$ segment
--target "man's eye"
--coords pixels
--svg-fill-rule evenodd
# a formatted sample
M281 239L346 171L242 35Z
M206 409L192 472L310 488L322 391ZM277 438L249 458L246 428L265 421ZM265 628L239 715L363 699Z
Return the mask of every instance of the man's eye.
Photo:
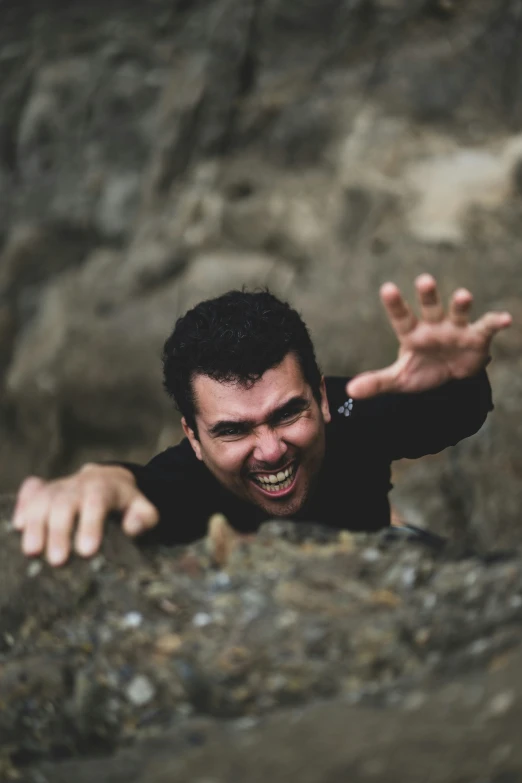
M238 429L234 428L228 428L230 429L223 430L219 433L220 437L230 438L239 437L243 435L245 435L244 434L243 430Z
M295 411L297 410L288 410L290 411L283 412L278 416L279 421L284 422L288 422L293 420L297 418L301 412L301 410Z

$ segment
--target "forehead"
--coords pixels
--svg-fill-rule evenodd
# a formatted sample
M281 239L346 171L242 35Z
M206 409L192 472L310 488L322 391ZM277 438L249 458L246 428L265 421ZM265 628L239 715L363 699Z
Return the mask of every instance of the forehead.
M221 420L256 419L262 420L269 413L294 396L311 396L311 390L304 378L299 362L293 354L288 354L279 365L266 371L259 380L245 387L236 383L223 383L203 375L198 375L193 379L196 407L196 415L208 424Z

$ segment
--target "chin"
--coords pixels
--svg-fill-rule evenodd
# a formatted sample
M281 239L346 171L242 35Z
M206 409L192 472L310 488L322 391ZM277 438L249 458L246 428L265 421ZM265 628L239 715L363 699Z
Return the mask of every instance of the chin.
M259 493L250 491L244 494L248 496L248 501L262 510L268 516L272 518L290 518L297 515L305 505L309 492L309 487L305 476L301 476L299 483L290 494L277 500L275 498L272 500L268 497L260 497Z
M305 504L305 498L300 499L295 499L291 500L286 503L263 503L260 507L271 516L275 518L290 518L298 514Z

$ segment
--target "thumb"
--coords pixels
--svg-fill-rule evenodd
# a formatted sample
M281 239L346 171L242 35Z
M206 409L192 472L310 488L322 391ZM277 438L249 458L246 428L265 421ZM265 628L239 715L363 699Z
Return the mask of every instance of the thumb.
M124 515L122 525L124 531L127 535L132 536L140 535L155 526L159 520L159 513L156 507L150 503L141 493L136 496L127 509Z
M510 313L506 312L492 312L485 313L475 324L475 327L489 340L500 330L508 328L512 323L512 317Z
M371 397L385 392L394 391L396 384L396 363L386 368L380 370L364 372L358 375L349 382L346 387L347 394L351 397L357 399L362 399Z

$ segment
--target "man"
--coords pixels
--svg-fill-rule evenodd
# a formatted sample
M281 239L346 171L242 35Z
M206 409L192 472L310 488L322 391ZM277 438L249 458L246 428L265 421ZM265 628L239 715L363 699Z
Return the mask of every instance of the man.
M442 307L435 280L426 273L415 280L421 316L418 320L395 285L387 282L381 289L381 298L400 345L397 361L386 369L364 373L353 379L322 378L306 326L295 311L268 293L233 292L198 305L178 321L164 348L164 384L181 412L185 440L152 459L147 465L87 465L70 477L48 482L30 476L20 488L13 522L22 533L22 549L27 556L44 553L53 566L66 562L72 547L82 556L92 556L100 546L105 518L110 511L120 511L124 532L171 543L187 542L205 535L209 515L221 511L239 531L252 532L266 519L281 517L322 522L335 527L356 530L376 530L389 524L390 461L437 452L478 431L492 405L490 388L485 371L492 337L512 322L509 313L488 313L473 324L468 319L473 296L463 288L452 295L447 314Z

